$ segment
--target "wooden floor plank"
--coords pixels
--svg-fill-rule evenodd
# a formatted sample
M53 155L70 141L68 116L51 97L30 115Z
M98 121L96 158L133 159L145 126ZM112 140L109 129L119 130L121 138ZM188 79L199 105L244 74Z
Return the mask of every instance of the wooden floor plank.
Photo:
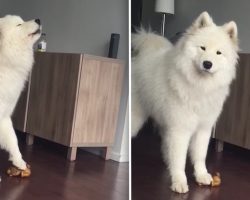
M135 200L208 200L226 200L233 199L242 200L249 199L250 189L250 163L249 150L242 149L238 147L226 144L223 152L217 153L215 149L215 141L211 142L207 161L207 165L209 172L220 172L222 177L222 182L221 186L216 188L204 187L200 187L196 184L192 174L194 173L189 161L186 170L188 175L189 193L181 195L173 192L169 189L170 183L169 174L163 161L160 149L161 141L158 131L152 123L147 123L141 131L137 138L134 139L132 143L132 199Z
M0 184L0 200L7 200L73 200L128 200L128 164L113 162L115 161L106 161L103 159L88 153L82 150L78 150L77 160L74 162L69 162L66 158L67 148L47 141L35 138L34 146L25 146L25 137L19 138L20 147L26 161L31 164L32 170L32 177L25 179L7 177L4 172L9 165L7 152L0 151L0 170L2 177L2 181Z

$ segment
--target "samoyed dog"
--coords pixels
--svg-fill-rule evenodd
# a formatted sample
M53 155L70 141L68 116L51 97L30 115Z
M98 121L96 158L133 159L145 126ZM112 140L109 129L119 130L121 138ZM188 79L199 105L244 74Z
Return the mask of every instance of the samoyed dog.
M21 92L24 87L25 82L32 67L33 61L33 44L39 39L41 30L40 20L38 19L33 20L25 22L18 16L8 15L0 19L0 146L4 149L9 153L9 158L13 165L21 169L26 169L26 164L21 155L18 145L17 139L12 125L11 116Z
M168 166L171 178L171 189L176 192L181 193L186 193L188 189L187 179L185 173L185 168L187 152L189 152L194 168L194 175L197 182L204 185L209 185L212 179L211 175L207 171L205 162L207 150L212 128L221 112L225 100L229 93L230 85L236 74L236 66L238 58L238 45L237 28L236 23L232 21L221 26L217 26L207 12L203 12L186 31L174 47L168 40L160 36L142 31L132 36L132 46L137 53L132 62L132 126L131 128L132 136L136 135L146 119L150 116L158 123L162 131L162 148L164 159Z

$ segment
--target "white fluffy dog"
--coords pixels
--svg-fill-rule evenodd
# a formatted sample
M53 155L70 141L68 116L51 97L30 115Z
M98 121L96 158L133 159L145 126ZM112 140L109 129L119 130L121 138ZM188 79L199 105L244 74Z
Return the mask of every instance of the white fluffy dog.
M0 19L0 144L2 148L6 150L9 154L9 158L15 166L21 169L26 169L26 164L21 155L18 145L17 139L13 128L11 119L11 115L17 102L19 96L22 90L27 79L28 75L31 70L33 62L33 44L39 39L40 35L40 30L41 28L39 19L24 22L20 17L8 15Z
M135 34L132 39L132 45L138 53L132 62L132 136L135 136L145 121L149 116L153 117L160 126L162 131L162 148L164 159L168 164L172 181L171 189L179 193L184 193L188 191L187 179L185 173L186 156L189 149L192 162L194 166L194 174L197 182L206 185L210 184L212 177L207 171L205 163L208 145L212 128L222 110L223 104L229 93L230 84L234 78L236 73L236 66L238 58L238 49L237 28L236 23L232 21L221 26L217 26L207 12L203 12L187 30L184 35L174 47L170 42L160 36L142 31L138 34Z

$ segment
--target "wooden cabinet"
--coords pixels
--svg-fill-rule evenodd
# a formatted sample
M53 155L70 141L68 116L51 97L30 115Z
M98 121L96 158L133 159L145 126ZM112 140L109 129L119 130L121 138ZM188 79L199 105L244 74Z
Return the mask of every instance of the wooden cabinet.
M32 143L32 136L37 136L69 147L68 157L71 161L75 159L77 147L105 147L108 153L108 148L112 146L115 134L121 94L123 78L123 63L119 60L100 57L83 54L49 53L36 53L35 58L35 63L27 89L24 91L19 101L13 116L14 127L28 133L28 143Z
M223 111L216 125L215 134L215 138L221 142L227 142L245 148L250 149L250 54L240 54L240 58L239 63L237 69L237 75L236 79L231 86L231 93L224 106ZM217 146L221 148L221 143Z
M16 106L14 112L12 116L12 120L13 122L14 128L20 131L25 132L26 128L27 113L28 103L28 92L30 81L30 79L26 84L24 89L20 96Z

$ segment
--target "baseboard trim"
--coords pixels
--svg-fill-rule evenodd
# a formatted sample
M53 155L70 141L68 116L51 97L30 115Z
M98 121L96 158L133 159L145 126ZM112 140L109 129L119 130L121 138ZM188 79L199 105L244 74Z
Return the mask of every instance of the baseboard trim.
M116 152L112 151L111 151L110 155L110 159L118 162L129 162L129 155L127 154L120 154ZM82 148L86 151L92 154L99 156L101 156L101 153L102 149L100 148Z
M127 154L120 154L116 152L114 152L112 151L110 155L110 159L118 162L129 162L129 155Z

